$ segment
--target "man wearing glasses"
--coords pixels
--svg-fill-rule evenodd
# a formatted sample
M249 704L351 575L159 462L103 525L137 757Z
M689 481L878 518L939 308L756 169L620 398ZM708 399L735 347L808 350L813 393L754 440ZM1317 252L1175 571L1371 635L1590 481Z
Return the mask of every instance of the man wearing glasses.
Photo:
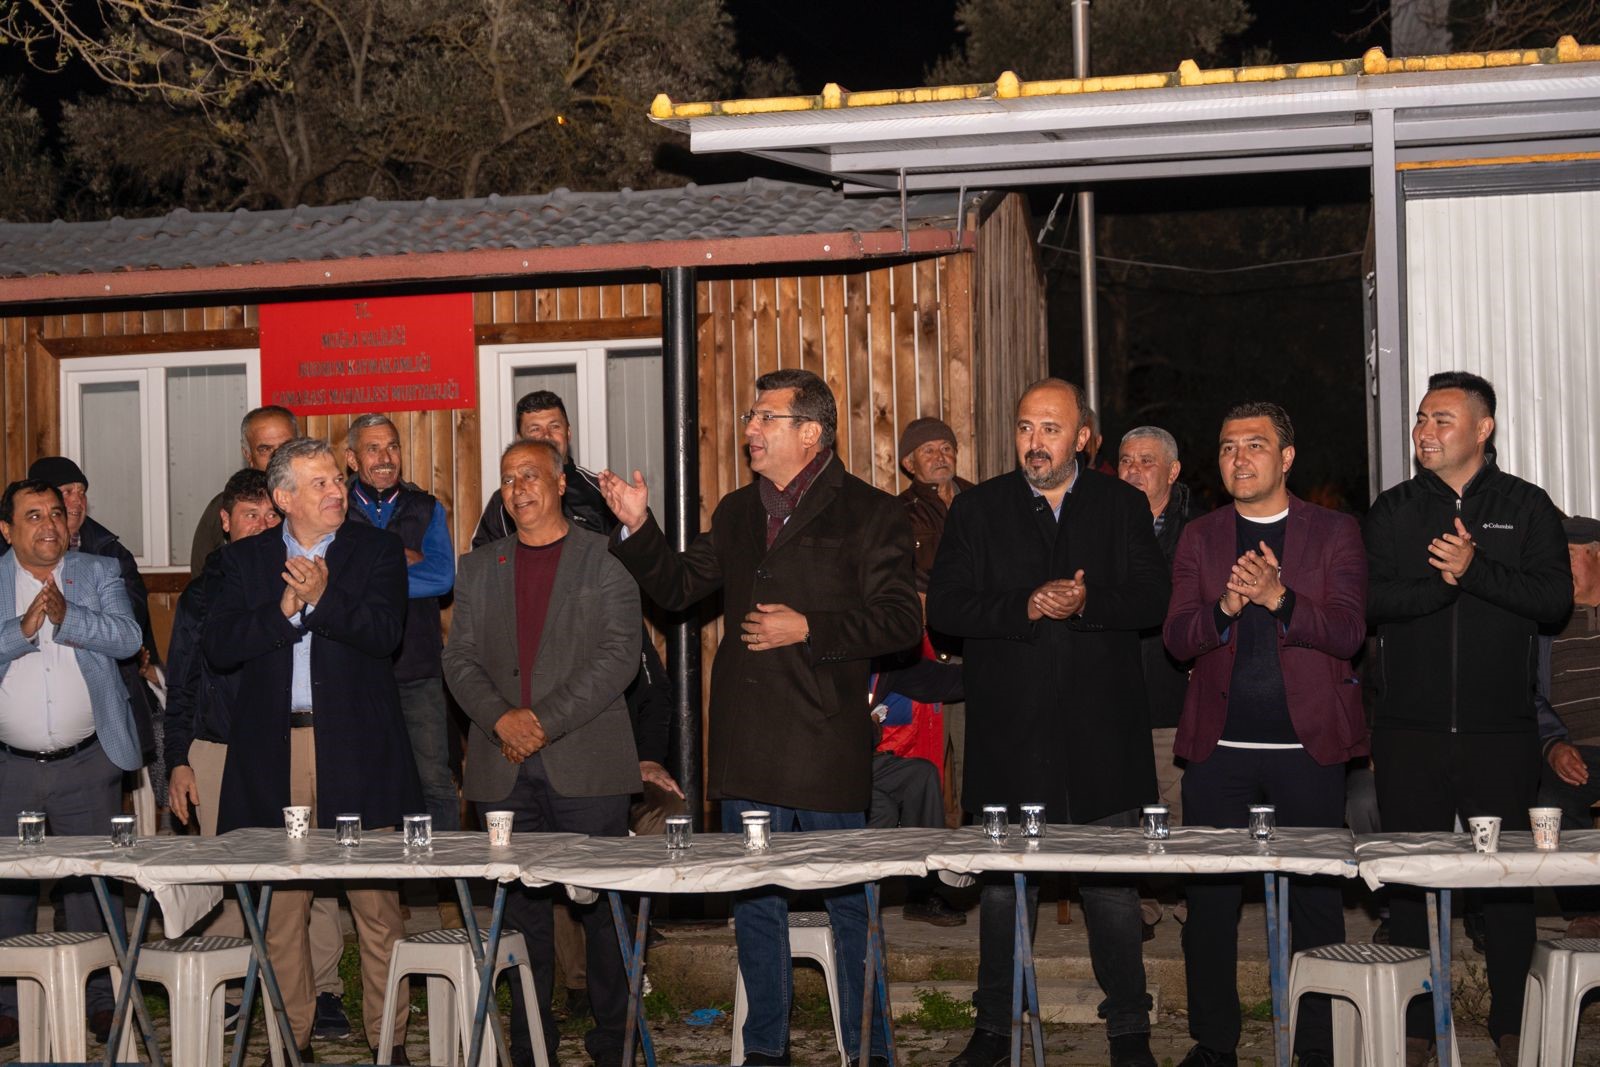
M872 730L863 708L871 658L913 647L921 637L922 617L914 582L911 530L896 500L847 473L833 451L836 421L835 400L825 383L812 372L788 368L758 377L754 407L742 416L753 482L721 500L710 525L683 554L675 553L647 507L647 489L637 469L629 482L607 470L600 475L601 492L621 524L612 549L657 604L677 612L721 590L726 621L712 676L707 795L722 800L723 830L739 831L745 810L770 811L773 832L863 828L870 797ZM788 1063L789 1000L787 902L781 891L744 894L735 903L737 954L751 1004L743 1032L746 1064ZM826 898L839 961L842 1034L847 1048L859 1047L866 938L865 894L856 887L832 893ZM886 1057L883 1028L872 1026L872 1060Z

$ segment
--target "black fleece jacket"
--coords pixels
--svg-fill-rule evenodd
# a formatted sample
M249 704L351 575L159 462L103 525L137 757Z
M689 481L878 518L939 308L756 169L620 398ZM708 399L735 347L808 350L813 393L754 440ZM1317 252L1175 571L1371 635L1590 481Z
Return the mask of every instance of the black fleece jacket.
M1458 496L1445 482L1427 470L1381 494L1366 518L1364 533L1369 560L1368 618L1378 636L1375 728L1471 733L1532 733L1539 629L1560 626L1572 609L1572 578L1560 513L1542 489L1498 469L1491 458ZM1431 539L1453 531L1458 515L1474 541L1476 554L1457 585L1449 585L1428 561Z

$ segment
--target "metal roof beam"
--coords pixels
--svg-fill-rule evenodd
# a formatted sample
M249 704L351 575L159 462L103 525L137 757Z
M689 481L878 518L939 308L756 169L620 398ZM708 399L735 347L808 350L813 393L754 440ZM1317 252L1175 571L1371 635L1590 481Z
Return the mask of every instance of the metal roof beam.
M1072 184L1152 178L1193 177L1223 174L1267 173L1312 170L1360 168L1370 166L1371 151L1359 150L1282 156L1223 157L1213 159L1128 162L1035 168L954 171L947 173L926 172L906 175L907 190L913 192L958 188L961 184L971 188L1011 187L1025 185ZM849 182L864 176L850 175L845 188L846 193L864 191L850 188Z
M1284 151L1364 148L1370 144L1370 129L1364 118L1354 118L1346 124L1285 129L1256 129L1241 131L1167 131L1157 134L1130 133L1126 136L1072 140L994 144L976 146L833 153L831 157L831 173L848 175L903 167L910 173L921 169L944 170L965 166L1000 167L1033 164L1083 162L1112 159L1254 155Z

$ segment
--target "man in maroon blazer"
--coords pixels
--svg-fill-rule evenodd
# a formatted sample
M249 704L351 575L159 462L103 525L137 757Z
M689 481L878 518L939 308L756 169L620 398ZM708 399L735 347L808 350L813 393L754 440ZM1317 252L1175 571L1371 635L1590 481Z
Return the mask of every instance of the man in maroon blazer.
M1290 495L1286 481L1295 457L1292 422L1281 406L1250 402L1230 409L1220 430L1220 476L1234 502L1190 523L1183 532L1174 561L1172 599L1162 633L1174 658L1194 661L1174 748L1188 763L1182 785L1185 825L1245 827L1250 804L1273 803L1280 826L1337 827L1343 825L1346 761L1369 752L1358 683L1349 661L1365 639L1366 554L1356 520ZM1191 1034L1197 1044L1181 1064L1196 1067L1235 1064L1241 1022L1236 977L1238 914L1242 884L1235 880L1199 880L1188 885L1189 917L1183 932ZM1344 940L1339 887L1309 883L1297 886L1290 898L1293 950L1298 951ZM1331 1010L1326 998L1308 998L1301 1008L1297 1051L1303 1065L1331 1064Z

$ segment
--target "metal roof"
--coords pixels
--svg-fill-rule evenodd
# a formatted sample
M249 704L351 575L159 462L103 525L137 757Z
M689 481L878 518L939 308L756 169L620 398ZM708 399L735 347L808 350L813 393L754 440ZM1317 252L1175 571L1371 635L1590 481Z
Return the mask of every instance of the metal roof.
M1371 165L1374 113L1392 114L1398 163L1458 158L1471 145L1473 154L1600 152L1600 49L1563 38L1555 48L1392 59L1375 48L1357 60L1204 70L1187 61L1171 73L1027 82L1008 72L992 83L849 94L831 84L820 96L678 104L659 96L651 113L659 123L688 133L694 152L742 151L829 175L849 191L902 188L912 191Z
M493 196L474 200L391 202L368 199L341 205L258 212L200 213L179 210L158 218L0 225L0 302L529 274L589 270L638 270L680 265L705 266L840 259L961 248L955 195L848 198L833 189L753 178L743 183L641 191L575 192L564 189L538 196Z

